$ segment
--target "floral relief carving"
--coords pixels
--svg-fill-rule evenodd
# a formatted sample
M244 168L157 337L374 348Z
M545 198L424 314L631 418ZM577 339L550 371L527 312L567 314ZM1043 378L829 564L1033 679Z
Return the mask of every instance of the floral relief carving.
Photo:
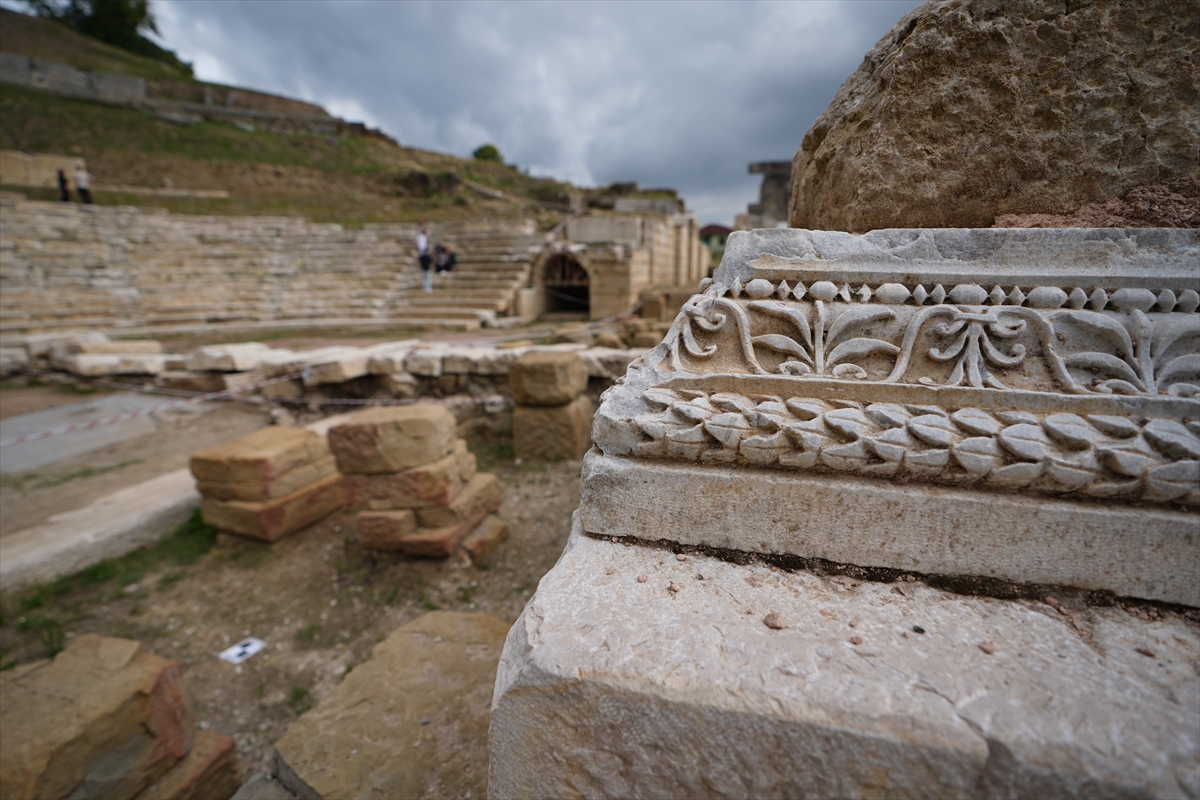
M997 286L990 294L977 285L958 285L947 292L939 285L931 292L890 284L854 291L823 280L806 287L757 279L742 287L736 282L724 292L709 283L683 306L666 338L671 371L744 373L1002 389L1027 388L1077 394L1106 394L1200 396L1200 318L1195 291L1153 293L1143 289L1121 289L1110 295L1102 290L1066 292L1055 287L1036 287L1026 294L1017 287L1007 293Z

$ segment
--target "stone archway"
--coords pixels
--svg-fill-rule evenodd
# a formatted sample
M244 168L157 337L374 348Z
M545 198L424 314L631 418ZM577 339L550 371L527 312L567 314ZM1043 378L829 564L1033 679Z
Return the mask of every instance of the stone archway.
M590 282L588 272L580 261L571 253L554 253L543 262L540 269L540 282L544 296L544 312L579 312L588 313L590 309Z

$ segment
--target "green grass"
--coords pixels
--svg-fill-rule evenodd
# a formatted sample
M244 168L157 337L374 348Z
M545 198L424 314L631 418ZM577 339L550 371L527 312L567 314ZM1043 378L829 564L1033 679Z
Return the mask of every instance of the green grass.
M297 632L296 637L297 641L303 644L309 645L315 643L322 626L318 624L311 624Z
M149 570L163 566L189 566L211 549L216 539L217 531L204 523L197 509L190 519L169 536L156 544L135 550L119 558L106 560L71 575L62 577L49 584L39 586L19 596L16 601L20 609L27 612L43 608L52 600L85 588L114 583L119 587L138 582Z
M307 688L299 687L293 687L289 695L287 702L297 716L301 715L315 706L316 702Z
M43 477L35 473L26 475L13 481L14 488L18 490L50 488L62 485L74 480L93 477L117 470L134 464L141 463L141 459L132 459L116 464L103 467L87 468L62 475L56 476Z

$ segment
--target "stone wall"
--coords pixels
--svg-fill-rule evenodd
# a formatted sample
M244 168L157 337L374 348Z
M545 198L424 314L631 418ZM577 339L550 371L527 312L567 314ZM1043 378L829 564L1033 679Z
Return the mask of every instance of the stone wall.
M113 103L140 103L146 99L146 81L141 77L111 73L84 71L63 63L40 59L35 59L11 53L0 52L0 82L47 91L61 95Z
M222 322L298 322L317 319L389 320L409 312L410 291L421 282L412 244L416 226L408 224L377 224L350 231L337 224L314 224L298 218L190 216L125 207L106 207L26 201L18 195L5 194L0 201L0 332L6 336L76 328L183 328ZM445 225L432 233L452 242L468 235L472 224ZM529 223L513 220L513 229L524 233Z

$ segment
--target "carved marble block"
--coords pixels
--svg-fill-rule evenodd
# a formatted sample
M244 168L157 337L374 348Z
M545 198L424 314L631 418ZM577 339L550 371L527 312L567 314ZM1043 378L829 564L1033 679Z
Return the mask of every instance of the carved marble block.
M585 466L582 523L588 532L773 552L930 572L980 575L1027 583L1060 583L1200 606L1200 291L1200 231L1156 229L946 229L877 231L863 235L789 229L735 233L717 272L681 310L665 340L605 394L593 426L596 445ZM709 499L677 488L708 479L715 488Z

